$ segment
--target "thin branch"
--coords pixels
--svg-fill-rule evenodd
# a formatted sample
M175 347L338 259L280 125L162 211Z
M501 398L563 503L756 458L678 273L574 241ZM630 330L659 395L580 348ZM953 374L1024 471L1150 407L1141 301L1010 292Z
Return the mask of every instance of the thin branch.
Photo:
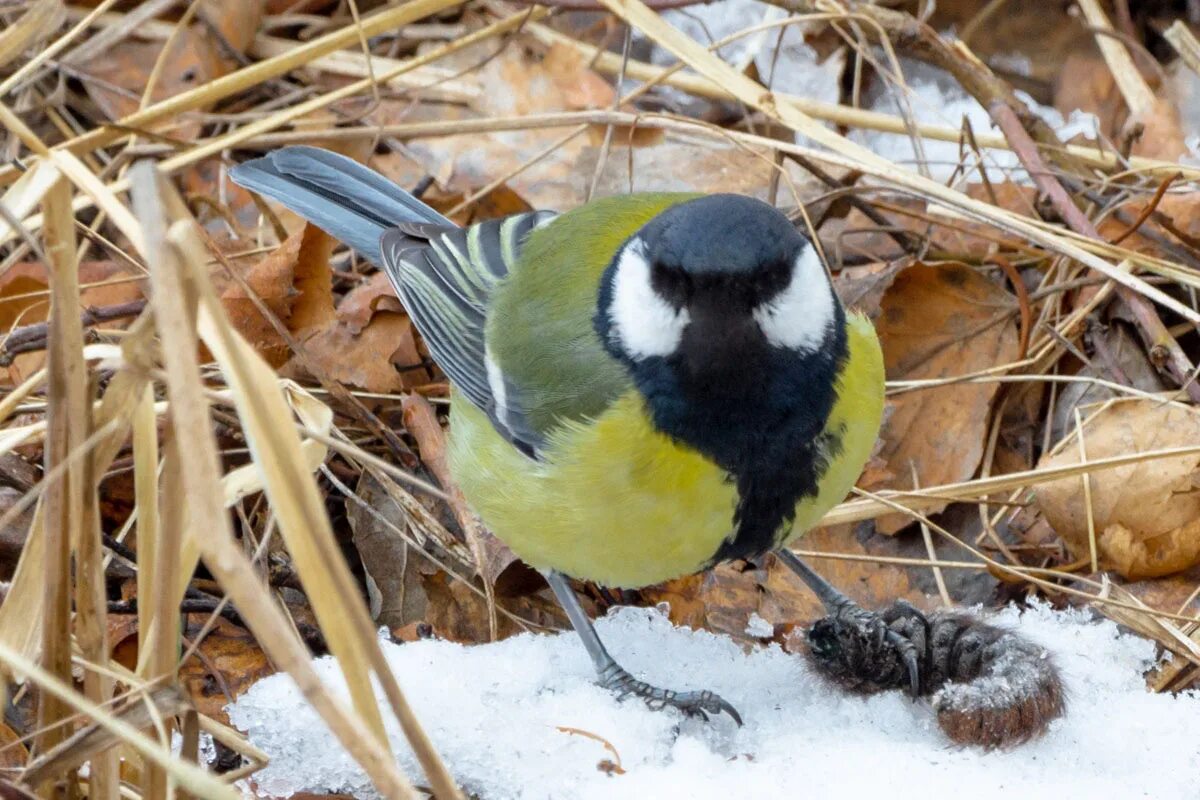
M16 328L0 342L0 366L9 366L15 357L22 353L46 349L49 323L37 323ZM147 302L144 298L110 306L88 307L80 315L81 325L86 328L104 322L138 316L145 309Z

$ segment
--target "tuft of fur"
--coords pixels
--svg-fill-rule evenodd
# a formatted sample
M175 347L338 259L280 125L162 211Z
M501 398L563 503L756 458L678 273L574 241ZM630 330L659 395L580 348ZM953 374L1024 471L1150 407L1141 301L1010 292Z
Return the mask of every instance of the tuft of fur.
M992 749L1009 747L1042 735L1051 722L1065 713L1065 699L1062 680L1050 654L1043 648L1016 633L958 611L935 612L927 617L903 600L881 613L884 622L914 644L920 656L920 694L929 698L941 729L955 743ZM820 672L846 690L866 694L907 687L908 679L902 662L892 643L832 616L816 621L808 631L809 655Z

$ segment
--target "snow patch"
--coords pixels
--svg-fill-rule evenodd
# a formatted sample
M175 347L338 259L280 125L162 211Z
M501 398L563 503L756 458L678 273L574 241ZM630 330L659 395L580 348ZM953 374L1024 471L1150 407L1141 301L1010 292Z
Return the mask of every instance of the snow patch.
M747 723L740 730L725 718L706 725L671 712L653 712L636 700L619 701L594 684L591 664L574 635L521 635L495 644L468 646L436 641L384 646L389 661L416 712L454 775L467 790L489 800L532 798L886 797L895 800L953 797L968 792L973 800L1064 800L1103 797L1195 797L1200 790L1200 694L1173 696L1148 693L1141 674L1154 660L1154 643L1119 631L1111 621L1094 621L1085 612L1057 612L1038 604L1022 612L1010 607L991 618L1053 651L1067 687L1068 711L1041 740L1006 752L987 753L951 746L937 727L931 709L894 692L862 699L831 688L809 669L805 660L771 645L746 651L728 638L674 626L654 609L619 609L596 624L614 655L637 676L677 689L713 688L738 708ZM372 796L366 779L307 706L287 675L261 680L229 708L231 721L272 757L270 765L255 777L260 791L281 797L299 791L330 791ZM564 726L600 735L617 749L625 775L610 775L598 765L613 758L600 742L561 731ZM419 782L420 771L393 720L388 731L402 767ZM346 698L334 661L323 657L314 664L324 679Z
M899 60L909 91L906 95L914 122L962 130L964 118L977 136L998 132L987 111L946 73L922 63L906 59ZM968 148L960 148L959 143L922 138L920 152L908 135L856 129L849 137L891 161L915 169L922 151L931 176L942 183L951 177L960 161L965 165L967 182L979 182L977 155ZM1039 104L1027 94L1017 89L1016 95L1066 142L1081 134L1093 138L1097 135L1098 121L1094 115L1077 109L1066 118L1055 108ZM1032 183L1015 154L1007 150L982 148L983 160L990 182L1012 181ZM904 111L894 86L869 93L865 104L872 110L897 115Z
M737 39L717 50L720 57L740 70L754 63L758 73L773 91L798 95L830 103L838 102L840 91L840 77L845 66L844 49L820 61L815 50L804 41L804 33L812 24L797 22L781 27L768 27ZM789 15L780 8L755 0L723 0L716 2L662 12L666 21L698 42L708 45L755 26L782 21ZM651 49L651 62L668 66L677 62L677 57L655 44ZM688 94L665 87L662 92L684 106L693 99ZM639 32L635 32L635 39L645 38Z
M839 103L846 57L844 48L821 61L813 48L804 41L804 32L811 22L759 30L718 49L719 56L739 70L752 63L772 90L829 103ZM947 73L915 60L902 58L899 65L908 88L906 100L915 122L961 130L964 117L977 135L996 131L986 110L963 90ZM756 0L725 0L663 12L664 19L697 41L708 44L757 25L783 20L786 12ZM854 129L849 137L895 163L914 168L918 161L926 160L931 177L942 183L953 176L960 159L966 163L968 183L980 181L974 152L961 157L959 143L922 139L919 150L908 135ZM1056 108L1039 104L1022 91L1015 94L1066 141L1080 135L1095 138L1098 122L1094 115L1076 110L1065 118ZM990 181L1012 180L1028 184L1032 182L1011 151L983 149L984 163ZM900 88L878 84L863 98L866 109L895 115L905 111L897 96ZM993 57L994 64L1024 75L1031 69L1028 59L1019 54ZM661 47L651 46L651 60L663 65L676 63L675 56ZM689 95L665 89L665 94L686 107ZM873 56L888 70L894 66L878 47ZM796 135L797 144L811 144L807 137Z
M752 612L747 622L744 632L747 636L758 638L771 638L774 634L774 626L756 612Z

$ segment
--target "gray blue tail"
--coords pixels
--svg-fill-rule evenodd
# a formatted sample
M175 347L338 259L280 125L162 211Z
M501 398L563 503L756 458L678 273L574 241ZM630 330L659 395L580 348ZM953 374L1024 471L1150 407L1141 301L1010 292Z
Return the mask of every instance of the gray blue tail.
M273 199L353 248L376 264L380 264L380 240L385 231L400 225L417 223L454 228L454 223L376 172L349 158L333 152L309 146L290 146L240 165L230 170L230 178L239 185Z

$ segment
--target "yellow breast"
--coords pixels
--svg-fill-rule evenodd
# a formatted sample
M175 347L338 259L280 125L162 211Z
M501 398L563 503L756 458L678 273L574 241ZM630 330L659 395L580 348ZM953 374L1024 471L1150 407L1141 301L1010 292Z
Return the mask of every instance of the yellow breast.
M738 494L724 472L701 455L654 431L638 394L632 390L589 424L568 424L555 431L539 462L520 454L495 431L485 414L464 400L453 402L449 452L451 467L465 495L487 526L528 564L606 585L633 588L666 580L703 569L730 532ZM779 534L782 541L808 529L850 490L875 442L883 406L883 364L871 323L856 315L848 315L849 352L829 424L843 428L841 451L820 480L818 496L798 503L795 525Z

